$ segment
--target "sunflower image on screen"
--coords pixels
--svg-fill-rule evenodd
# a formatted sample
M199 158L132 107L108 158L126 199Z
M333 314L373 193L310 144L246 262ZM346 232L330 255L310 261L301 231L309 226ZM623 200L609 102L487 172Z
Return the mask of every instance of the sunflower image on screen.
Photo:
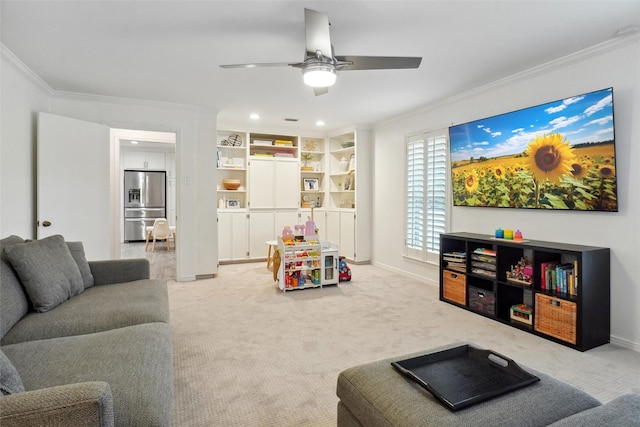
M450 155L454 206L609 211L618 212L615 158L615 147L613 109L613 92L610 88L460 125L450 127Z

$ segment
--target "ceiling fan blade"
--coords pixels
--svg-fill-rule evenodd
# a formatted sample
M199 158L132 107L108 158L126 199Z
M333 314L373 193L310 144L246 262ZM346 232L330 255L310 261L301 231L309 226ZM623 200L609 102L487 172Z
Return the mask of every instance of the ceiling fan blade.
M313 87L315 96L317 96L325 94L329 92L329 88L327 87Z
M336 56L335 59L340 62L347 62L352 64L346 65L338 65L338 70L362 70L385 69L405 69L418 68L422 59L421 57L397 57L375 56Z
M305 9L305 24L306 46L306 57L312 56L315 57L318 50L323 54L322 55L328 58L332 58L332 50L330 38L328 14L309 9Z
M295 63L249 63L245 64L232 64L220 65L220 67L224 69L243 68L247 68L268 67L289 66L293 66L298 65Z

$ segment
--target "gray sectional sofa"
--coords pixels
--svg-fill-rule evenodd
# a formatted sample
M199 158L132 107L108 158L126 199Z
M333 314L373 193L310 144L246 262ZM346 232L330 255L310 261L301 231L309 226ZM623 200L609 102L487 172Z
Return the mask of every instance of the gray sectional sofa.
M337 427L396 427L435 426L439 427L512 426L594 427L607 426L625 427L640 426L640 394L627 394L603 404L585 392L542 373L526 369L540 378L540 381L518 390L454 412L442 405L430 392L398 373L390 363L419 355L420 353L370 363L346 369L339 374L337 384L338 408ZM442 347L432 351L447 349Z
M149 262L145 259L86 261L81 242L65 242L62 236L54 236L40 240L25 242L21 237L11 236L0 240L0 392L0 423L1 427L18 426L170 426L173 397L173 364L167 286L165 281L149 279Z

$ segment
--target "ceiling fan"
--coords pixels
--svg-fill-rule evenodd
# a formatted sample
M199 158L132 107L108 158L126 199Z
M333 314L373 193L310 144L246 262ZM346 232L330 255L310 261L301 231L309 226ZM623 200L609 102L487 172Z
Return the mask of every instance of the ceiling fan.
M220 65L221 68L248 68L278 66L289 66L302 69L303 79L306 84L314 88L315 95L320 95L328 92L328 88L335 83L338 71L386 69L401 69L418 68L421 62L421 57L360 56L335 56L330 38L328 14L310 9L305 9L305 17L306 51L303 62L295 63L256 63Z

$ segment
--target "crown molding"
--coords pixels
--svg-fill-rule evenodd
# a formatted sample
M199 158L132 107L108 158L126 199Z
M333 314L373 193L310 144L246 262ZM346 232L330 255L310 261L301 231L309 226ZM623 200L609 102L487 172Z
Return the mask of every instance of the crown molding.
M51 97L59 99L80 100L105 103L125 105L131 106L131 105L180 110L188 111L217 112L218 110L209 107L158 101L147 100L110 96L90 94L77 92L59 91L54 89L49 85L8 48L4 44L0 43L2 58L20 73L40 89L47 93Z
M202 108L194 105L174 103L168 102L130 98L102 95L90 94L78 92L59 91L53 90L53 96L59 99L75 100L96 102L108 104L114 104L131 106L133 105L138 106L160 108L176 110L193 111L198 111Z
M0 50L2 58L8 64L12 66L21 74L34 84L39 89L45 92L49 95L54 96L56 91L51 88L46 82L25 64L7 47L2 43L0 43Z
M567 65L623 47L640 41L640 33L632 32L611 39L553 60L544 63L466 91L434 101L428 104L411 111L391 117L376 124L374 128L383 127L398 121L421 115L438 108L461 101L465 99L501 86L520 81L527 78L539 75L562 66Z

